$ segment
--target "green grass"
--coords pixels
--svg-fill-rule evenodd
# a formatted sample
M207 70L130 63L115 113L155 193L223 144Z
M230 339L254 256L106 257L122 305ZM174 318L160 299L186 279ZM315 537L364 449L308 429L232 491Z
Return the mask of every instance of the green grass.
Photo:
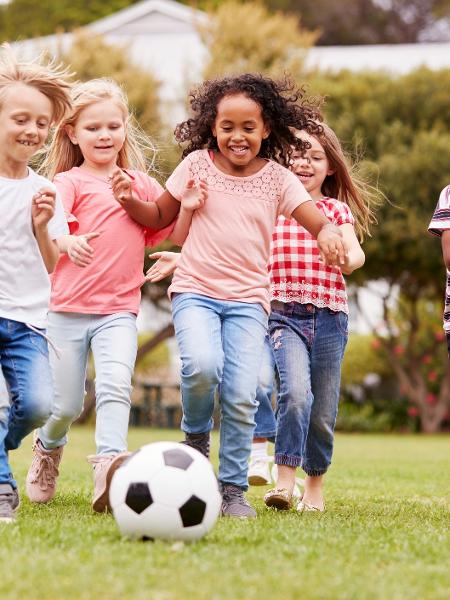
M91 473L84 456L94 451L93 429L74 428L63 459L59 490L55 500L49 505L31 505L23 495L17 524L0 527L0 598L35 600L172 600L176 599L223 600L408 599L449 599L450 592L450 437L343 435L337 436L334 462L327 481L327 512L322 515L271 512L265 509L262 498L265 488L251 488L250 497L259 512L255 521L221 520L206 538L193 544L131 542L121 538L111 516L93 514L90 507ZM130 448L161 439L179 440L179 432L136 429L129 433ZM31 454L30 441L26 440L21 449L10 455L15 473L22 489Z

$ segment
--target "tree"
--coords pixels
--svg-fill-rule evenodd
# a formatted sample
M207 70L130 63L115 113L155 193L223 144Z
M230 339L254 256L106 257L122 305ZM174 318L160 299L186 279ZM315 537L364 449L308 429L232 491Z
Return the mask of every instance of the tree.
M302 69L303 57L300 50L306 51L315 41L316 33L302 28L298 18L280 13L270 14L260 1L254 0L244 3L234 0L227 0L210 13L210 23L198 27L202 38L209 51L209 61L204 71L205 78L248 71L255 72L263 72L267 75L274 75L278 76L286 70L298 75ZM242 27L236 27L239 22Z
M381 73L356 74L347 72L314 78L310 84L314 91L327 94L326 117L341 139L351 147L363 148L367 173L377 173L380 187L390 200L378 212L378 225L364 245L366 266L352 276L352 281L360 284L370 280L383 280L386 291L380 295L385 317L374 332L380 346L387 355L405 395L419 413L424 431L437 431L450 409L450 366L442 340L443 334L441 325L445 276L439 241L427 234L427 228L441 189L450 182L450 108L447 98L447 91L450 84L450 69L435 72L424 68L396 79Z

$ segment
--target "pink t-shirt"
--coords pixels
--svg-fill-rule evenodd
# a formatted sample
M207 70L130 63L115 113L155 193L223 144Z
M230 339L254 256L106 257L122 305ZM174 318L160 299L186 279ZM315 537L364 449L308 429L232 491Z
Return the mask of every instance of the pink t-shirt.
M278 214L283 214L289 218L294 210L302 203L311 199L295 174L271 160L256 174L246 177L237 177L226 174L216 167L207 150L200 150L191 153L180 163L166 183L166 189L179 201L188 180L206 181L208 186L208 198L204 206L194 213L188 237L185 243L168 293L191 292L222 300L232 300L251 303L259 303L270 312L268 266L271 238Z
M94 249L94 260L86 268L77 267L64 253L59 260L52 276L52 289L50 310L58 312L72 312L88 314L111 314L119 312L138 313L141 295L140 288L144 282L143 269L145 247L159 244L171 233L173 225L157 231L141 226L132 219L114 198L110 185L104 180L78 167L57 175L54 181L63 203L71 234L81 234L98 231L101 235L89 242ZM154 202L164 190L157 181L143 172L129 170L129 174L134 178L133 189L137 197L145 201Z

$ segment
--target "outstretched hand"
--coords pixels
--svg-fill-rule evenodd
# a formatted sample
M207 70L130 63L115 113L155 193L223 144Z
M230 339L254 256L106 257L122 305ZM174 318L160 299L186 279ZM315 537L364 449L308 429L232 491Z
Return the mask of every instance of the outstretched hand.
M157 260L147 272L145 279L151 282L158 282L174 272L181 254L173 252L163 251L161 252L157 252L149 255L150 259Z
M208 196L208 190L207 185L205 181L200 181L198 186L192 178L187 183L187 185L183 193L181 201L181 206L185 209L191 211L195 211L203 206Z
M93 239L99 236L100 232L92 232L76 236L71 236L67 249L67 254L71 261L79 267L86 267L93 261L94 250L88 242Z

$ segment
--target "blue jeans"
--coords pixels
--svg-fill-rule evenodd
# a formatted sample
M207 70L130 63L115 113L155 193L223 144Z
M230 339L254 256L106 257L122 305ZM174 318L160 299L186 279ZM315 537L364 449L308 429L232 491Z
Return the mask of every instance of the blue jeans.
M136 317L133 313L119 313L107 315L50 312L48 318L48 332L61 354L59 359L52 350L50 357L55 390L51 416L39 431L38 435L45 448L51 449L63 445L67 442L67 434L71 424L80 414L83 408L85 389L86 369L89 351L92 349L96 373L95 385L96 399L96 454L112 454L124 451L127 446L127 437L130 406L131 382L137 351L137 340Z
M276 429L276 421L272 404L272 397L274 388L275 362L270 341L267 335L265 340L256 396L258 407L255 417L256 426L254 432L254 438L266 438L271 441L275 441Z
M330 465L333 450L334 430L339 401L341 365L348 336L348 316L342 312L334 312L326 308L318 308L311 304L273 302L269 323L269 332L279 379L279 389L277 407L277 431L275 445L275 463L296 467L301 466L308 476L324 475Z
M8 451L18 448L23 438L36 428L43 424L49 416L53 397L53 388L49 360L47 340L41 335L31 329L24 323L0 317L0 359L1 367L9 392L9 404L3 401L0 410L0 484L9 484L16 488L16 483L12 476L8 460Z
M219 462L219 480L223 483L230 483L247 490L247 477L248 463L255 424L254 417L257 407L255 396L263 346L267 327L267 314L260 304L221 300L191 293L182 293L173 295L172 302L173 321L182 362L181 387L183 411L182 430L187 433L208 433L213 425L213 416L215 393L218 388L221 416Z

